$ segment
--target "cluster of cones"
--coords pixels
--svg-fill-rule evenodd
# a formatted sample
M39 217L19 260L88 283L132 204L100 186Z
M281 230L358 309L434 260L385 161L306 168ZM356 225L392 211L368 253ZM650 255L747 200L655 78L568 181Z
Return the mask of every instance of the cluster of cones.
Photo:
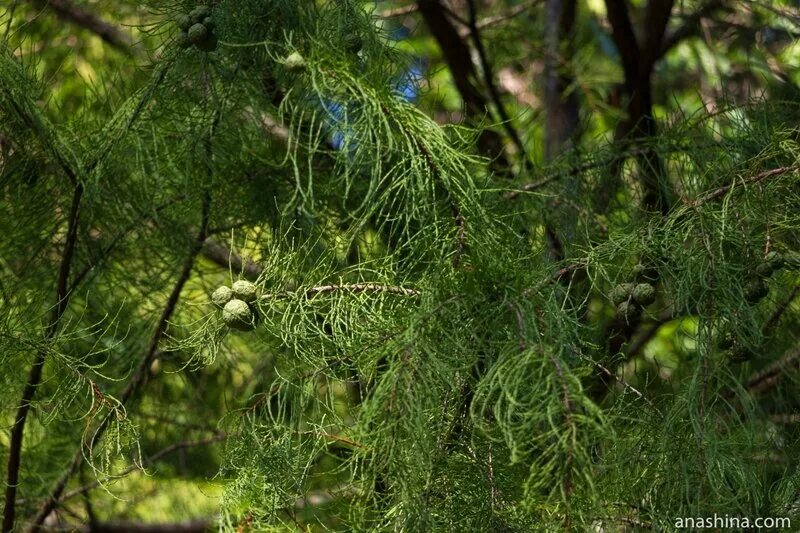
M211 296L212 303L222 310L223 321L231 328L244 331L250 331L255 328L257 315L254 304L257 299L257 289L255 284L245 280L238 280L231 287L223 286L216 289Z

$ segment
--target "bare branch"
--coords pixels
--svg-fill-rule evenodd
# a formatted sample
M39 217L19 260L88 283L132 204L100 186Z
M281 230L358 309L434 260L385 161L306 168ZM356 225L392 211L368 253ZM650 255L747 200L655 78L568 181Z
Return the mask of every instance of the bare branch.
M416 3L411 4L406 6L388 9L383 11L378 14L381 18L389 18L402 16L410 14L418 11L418 7Z
M800 348L796 348L786 354L778 360L763 370L751 376L746 383L745 388L754 394L760 394L772 388L780 382L783 376L784 370L792 369L797 370L800 366Z
M386 293L407 296L416 296L420 294L418 290L399 286L385 285L374 283L357 283L355 284L333 284L316 286L306 290L304 294L306 298L312 298L319 295L328 294L336 292L363 293ZM268 293L261 296L261 300L269 300L282 297L287 297L294 294L290 291L278 293Z
M196 519L175 523L144 523L123 521L103 522L95 522L88 526L83 527L79 531L89 533L205 533L217 530L212 521L203 519Z

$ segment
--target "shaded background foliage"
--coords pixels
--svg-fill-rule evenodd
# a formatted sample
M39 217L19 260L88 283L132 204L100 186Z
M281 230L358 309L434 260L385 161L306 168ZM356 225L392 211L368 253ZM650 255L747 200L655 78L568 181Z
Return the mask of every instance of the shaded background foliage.
M0 14L0 355L4 529L177 530L603 530L671 529L676 517L720 515L799 517L797 453L798 206L797 4L789 1L470 0L395 2L253 0L112 2L11 0ZM257 327L249 333L229 329L208 297L214 289L242 278L255 282ZM204 30L215 36L192 45L178 26L198 4L209 8ZM616 297L625 282L653 288L653 298Z

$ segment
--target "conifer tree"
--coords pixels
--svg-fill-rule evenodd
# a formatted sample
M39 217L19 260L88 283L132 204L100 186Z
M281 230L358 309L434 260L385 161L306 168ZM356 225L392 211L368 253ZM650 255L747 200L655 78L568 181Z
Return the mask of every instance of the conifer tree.
M741 12L731 2L605 1L499 2L421 0L417 3L272 0L95 2L15 1L0 19L0 357L0 457L4 484L3 531L77 530L244 531L595 531L672 530L679 516L785 517L800 525L797 394L800 244L798 98L792 46L800 15L792 2L748 2ZM69 55L58 47L56 37L78 32ZM392 36L414 21L413 38L400 43ZM512 83L542 66L543 78Z

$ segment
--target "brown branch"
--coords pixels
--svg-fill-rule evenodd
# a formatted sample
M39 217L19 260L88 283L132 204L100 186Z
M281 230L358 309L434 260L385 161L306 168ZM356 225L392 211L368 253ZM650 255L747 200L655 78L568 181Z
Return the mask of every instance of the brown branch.
M660 56L660 52L663 44L665 31L668 24L674 3L674 0L649 0L646 8L643 26L647 31L643 32L644 40L642 44L641 53L642 68L649 75L652 70L654 64Z
M634 148L615 154L611 157L597 161L591 161L559 171L551 173L536 181L525 184L517 189L505 192L504 197L508 199L515 199L523 193L535 191L561 178L572 177L586 171L607 166L615 161L618 157L629 157L643 154L645 149L637 148ZM684 151L685 147L677 147L668 151Z
M777 168L761 172L753 176L739 180L737 184L746 185L750 185L800 169L800 164L796 164L791 166ZM737 181L728 185L717 188L697 198L692 204L696 207L711 201L718 199L726 194L736 186Z
M654 337L662 325L671 320L675 316L672 310L668 310L663 313L654 321L648 325L648 328L632 341L628 347L626 354L626 359L629 359L638 354L641 349Z
M794 367L795 370L800 369L800 348L795 348L765 369L751 376L746 383L745 388L754 394L760 394L772 388L780 382L785 369Z
M380 18L389 18L402 16L410 14L415 12L419 9L416 3L411 4L406 6L388 9L379 13Z
M32 0L33 4L42 9L48 8L54 12L58 18L78 26L95 34L111 46L127 54L131 54L133 50L133 41L122 29L104 20L94 13L76 4L70 0Z
M542 0L530 0L512 7L505 12L497 15L484 17L476 22L476 26L480 31L505 21L516 17L524 13L533 7L542 2ZM464 38L468 37L470 33L469 26L459 32L461 37Z
M201 519L195 519L176 523L146 523L123 521L101 522L95 522L78 530L87 533L203 533L216 531L216 527L211 520Z
M470 52L461 39L458 32L448 19L444 7L439 0L419 0L418 8L426 24L439 45L446 63L453 77L454 83L470 114L481 116L486 112L486 101L475 85L477 77L471 57Z
M346 291L355 293L368 292L383 292L408 296L415 296L419 294L418 290L396 286L383 285L372 283L367 283L363 284L339 285L329 285L314 287L306 292L306 297L312 297L320 294L338 291Z
M417 290L404 287L378 284L376 283L357 283L355 284L333 284L317 286L311 288L305 291L304 296L307 298L312 298L319 295L337 292L363 293L367 292L376 293L387 293L408 296L415 296L421 293ZM261 296L261 300L268 300L279 297L286 296L291 296L294 292L288 291L281 293L268 293Z
M438 44L444 59L453 78L454 84L465 105L466 114L474 123L482 121L488 110L486 99L476 86L477 75L469 49L462 40L459 33L450 21L447 11L440 0L418 0L418 9L422 17ZM494 158L499 172L505 174L509 166L503 154L502 140L498 134L490 129L482 129L478 138L478 146L481 152L488 157Z
M612 378L625 388L634 393L637 397L645 402L656 411L660 412L657 407L653 404L651 400L624 379L619 377L616 373L611 372L608 368L595 361L591 361L600 371L608 377Z
M7 469L7 479L2 530L7 533L14 530L16 516L16 493L19 480L19 472L21 464L22 445L27 417L33 400L42 378L43 369L46 361L47 349L42 349L37 352L26 383L10 435ZM74 189L68 221L68 227L64 249L62 253L57 281L56 304L44 333L45 343L53 338L57 332L60 321L67 307L71 293L68 290L68 281L77 241L78 221L84 185L78 183Z
M762 332L766 334L770 333L774 327L778 324L783 315L789 308L800 292L800 285L796 285L784 301L779 304L762 328Z
M777 424L796 424L800 423L800 413L779 413L770 415L770 420Z
M639 73L640 61L640 49L629 15L626 0L605 0L606 8L608 18L612 28L612 37L620 56L626 83L632 88Z
M257 279L261 274L263 270L261 266L249 259L245 259L240 255L232 250L228 247L212 239L207 239L201 251L202 255L225 269L231 268L235 272L240 273L246 278L253 280Z

